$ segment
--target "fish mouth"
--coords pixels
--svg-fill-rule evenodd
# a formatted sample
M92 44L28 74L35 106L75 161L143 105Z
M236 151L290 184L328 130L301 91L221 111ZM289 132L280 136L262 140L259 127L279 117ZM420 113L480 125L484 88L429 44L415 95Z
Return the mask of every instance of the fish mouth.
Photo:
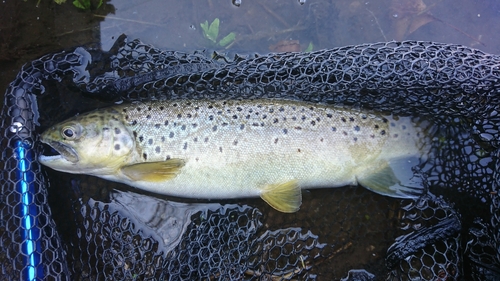
M79 161L78 155L75 150L71 147L65 144L55 141L52 141L44 143L48 149L44 149L43 154L38 158L42 163L46 163L66 160L72 163L75 163Z

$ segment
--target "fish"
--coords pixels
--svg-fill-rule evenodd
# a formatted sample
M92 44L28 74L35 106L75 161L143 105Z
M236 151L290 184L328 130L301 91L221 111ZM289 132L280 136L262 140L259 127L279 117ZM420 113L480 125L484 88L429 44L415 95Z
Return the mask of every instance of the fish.
M37 158L41 164L58 171L76 174L88 174L155 193L179 197L205 199L220 199L260 197L278 211L289 213L298 211L302 202L302 189L341 187L360 185L379 194L396 198L414 198L425 192L422 183L411 181L413 167L426 160L430 152L428 126L410 116L393 116L365 110L290 100L255 99L251 100L173 100L138 102L111 106L75 116L50 127L40 135L40 141L54 150L56 154L44 153Z

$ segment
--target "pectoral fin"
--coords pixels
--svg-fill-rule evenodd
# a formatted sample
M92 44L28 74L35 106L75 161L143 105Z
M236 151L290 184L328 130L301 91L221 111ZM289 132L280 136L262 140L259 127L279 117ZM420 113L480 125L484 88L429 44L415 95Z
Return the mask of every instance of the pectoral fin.
M262 191L261 198L276 210L287 213L292 213L298 211L302 202L302 196L300 187L298 185L297 181L294 180L280 184L269 185Z
M406 186L401 183L401 181L396 174L402 176L402 172L396 173L394 171L387 161L383 161L371 166L375 168L365 170L362 174L356 177L359 184L372 191L382 195L397 198L414 198L422 194L424 190L424 186ZM400 166L406 164L397 162L404 162L404 160L393 162L395 167ZM403 177L407 177L407 171Z
M182 159L171 159L166 161L158 162L141 163L125 166L121 168L122 173L132 180L136 181L159 182L172 179L176 176L185 163Z

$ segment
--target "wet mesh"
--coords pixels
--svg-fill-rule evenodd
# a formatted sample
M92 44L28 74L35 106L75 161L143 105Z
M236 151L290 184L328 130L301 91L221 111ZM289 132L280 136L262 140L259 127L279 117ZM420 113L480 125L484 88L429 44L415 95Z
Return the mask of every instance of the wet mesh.
M0 197L0 280L20 280L33 276L50 280L277 280L471 280L498 280L500 276L500 200L497 187L499 180L499 99L500 57L462 46L427 42L395 42L359 45L306 53L291 53L245 56L203 52L187 53L160 50L136 40L129 42L122 36L110 51L104 52L81 47L43 57L25 65L7 89L1 120L2 171L0 175L2 190ZM42 149L37 142L39 133L48 126L69 116L114 102L178 98L201 99L246 98L284 98L366 108L401 115L422 116L435 123L439 132L433 140L434 156L416 171L430 192L416 201L385 198L360 188L343 188L304 192L304 204L296 215L278 214L256 200L232 201L222 205L203 202L175 203L175 198L153 197L117 184L87 176L68 175L42 169L36 160Z

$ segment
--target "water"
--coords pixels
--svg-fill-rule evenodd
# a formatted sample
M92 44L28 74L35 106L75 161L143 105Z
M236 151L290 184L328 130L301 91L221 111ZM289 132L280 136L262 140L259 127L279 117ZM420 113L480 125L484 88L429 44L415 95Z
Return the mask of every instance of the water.
M4 90L23 64L44 54L79 45L88 44L105 50L109 49L120 34L125 33L130 39L139 38L144 42L165 49L184 51L203 49L226 51L234 53L268 53L270 46L281 42L285 47L291 40L298 40L300 50L304 50L313 42L314 50L369 42L407 39L446 42L472 46L491 53L500 54L499 22L498 4L493 0L478 3L472 0L446 1L425 1L426 8L419 7L419 1L399 1L381 0L363 1L341 0L335 1L315 0L292 2L253 1L227 0L202 1L193 7L192 2L155 0L146 2L126 0L122 1L110 1L100 8L90 11L80 11L69 1L61 5L48 1L42 1L38 8L34 2L15 1L3 1L0 5L0 87ZM294 226L309 227L327 242L340 238L355 241L356 245L348 247L352 255L345 255L346 248L338 253L338 257L320 266L328 269L333 268L331 275L340 278L353 268L361 268L368 264L374 268L384 265L381 258L388 246L386 237L396 237L394 214L386 206L395 206L399 202L378 196L357 188L345 188L336 190L320 190L305 192L302 211L296 215L288 216L274 212L258 199L234 200L229 203L244 203L258 207L266 216L266 226L276 228ZM220 21L218 41L231 32L236 34L234 43L227 49L207 40L200 25L205 21L211 22L218 17ZM62 93L61 104L66 108L78 108L82 105ZM425 9L436 19L423 17ZM16 124L10 129L17 131L23 124ZM363 202L365 208L351 208Z

